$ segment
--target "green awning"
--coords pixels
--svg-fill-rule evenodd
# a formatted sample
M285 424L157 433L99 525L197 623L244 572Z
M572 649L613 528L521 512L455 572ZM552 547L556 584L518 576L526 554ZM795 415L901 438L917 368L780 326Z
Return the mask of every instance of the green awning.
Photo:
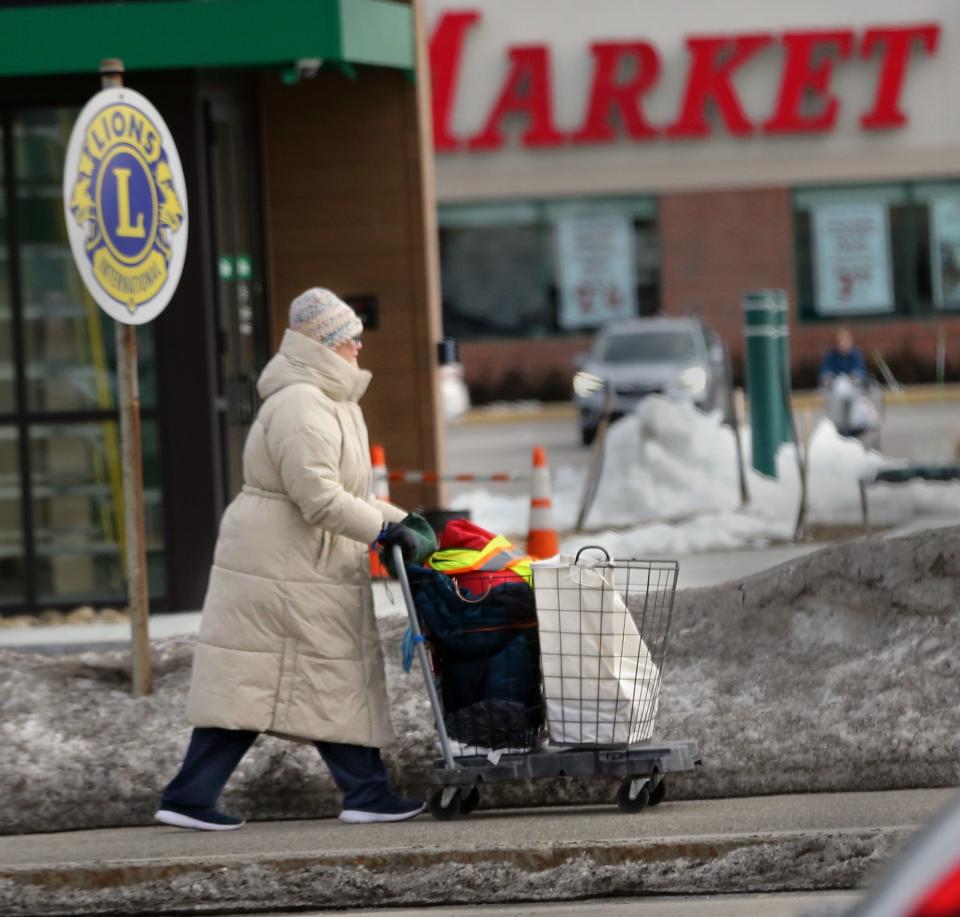
M415 68L412 6L391 0L163 0L159 2L87 3L0 8L0 76L31 76L97 72L101 59L122 58L127 70L229 67L288 67L296 61L314 59L406 69Z

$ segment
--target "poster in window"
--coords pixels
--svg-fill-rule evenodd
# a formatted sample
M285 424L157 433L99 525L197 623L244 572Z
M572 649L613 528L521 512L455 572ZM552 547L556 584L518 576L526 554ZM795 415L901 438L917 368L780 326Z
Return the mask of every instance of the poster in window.
M562 218L556 224L557 282L559 289L559 325L565 329L596 327L610 320L637 315L636 274L632 220L628 216L606 215Z
M930 209L931 261L933 298L936 307L956 306L960 305L960 196L939 198L932 201Z
M822 315L840 315L853 313L893 311L893 299L888 208L885 203L864 202L815 206L812 213L816 310Z

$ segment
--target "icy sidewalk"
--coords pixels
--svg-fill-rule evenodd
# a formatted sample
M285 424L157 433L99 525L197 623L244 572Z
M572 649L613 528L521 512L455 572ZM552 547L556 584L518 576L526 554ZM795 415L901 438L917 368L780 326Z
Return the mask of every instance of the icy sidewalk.
M250 824L241 831L215 834L181 831L160 826L0 838L0 912L9 916L114 913L161 915L173 912L277 910L292 908L414 906L549 901L641 894L699 894L853 888L900 842L943 807L954 794L944 789L892 792L763 797L664 804L639 815L622 815L614 807L478 812L463 821L442 824L425 817L396 826L346 826L332 820L307 820Z

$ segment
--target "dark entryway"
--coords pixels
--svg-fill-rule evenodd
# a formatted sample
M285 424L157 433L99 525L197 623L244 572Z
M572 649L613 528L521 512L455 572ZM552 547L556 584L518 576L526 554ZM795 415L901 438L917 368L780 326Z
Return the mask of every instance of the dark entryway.
M224 464L223 499L227 503L242 487L242 453L245 437L258 407L256 380L268 356L261 227L260 192L256 124L253 110L240 99L219 95L205 103L206 152L211 202L212 235L215 265L215 290L218 380L217 417Z

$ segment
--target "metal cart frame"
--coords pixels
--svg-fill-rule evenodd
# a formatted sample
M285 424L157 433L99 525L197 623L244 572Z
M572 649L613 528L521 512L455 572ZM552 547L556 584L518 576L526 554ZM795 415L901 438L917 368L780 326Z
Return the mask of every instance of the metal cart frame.
M664 801L666 790L664 775L692 770L702 763L698 743L690 739L665 742L646 742L628 745L558 746L524 752L506 752L495 758L481 755L454 757L417 610L399 546L393 546L393 557L440 743L442 758L433 764L431 781L441 787L430 798L430 813L439 820L449 820L470 813L479 804L479 784L561 777L590 777L623 778L615 799L622 812L637 812Z

